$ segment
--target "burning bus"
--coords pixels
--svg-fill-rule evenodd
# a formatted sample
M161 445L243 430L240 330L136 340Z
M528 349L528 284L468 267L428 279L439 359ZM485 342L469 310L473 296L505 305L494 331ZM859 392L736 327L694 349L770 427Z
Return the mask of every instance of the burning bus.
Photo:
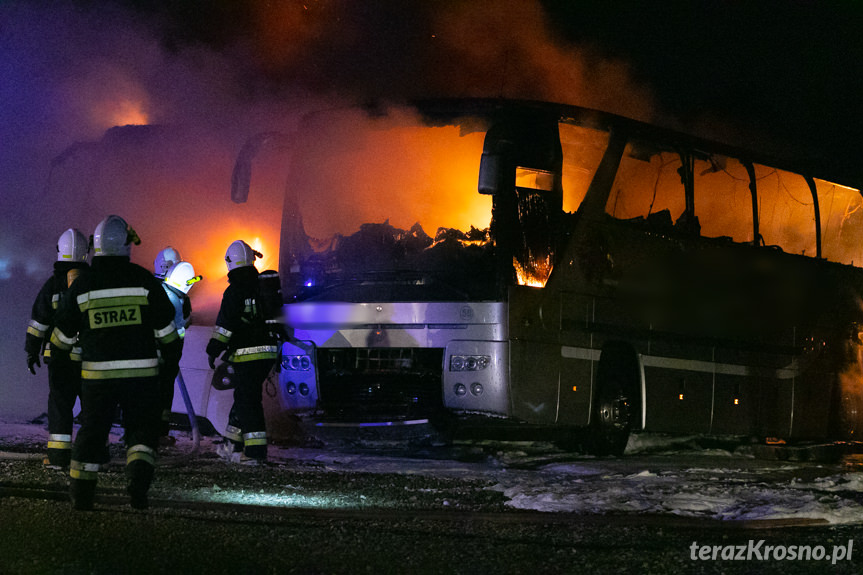
M837 183L816 164L784 160L684 135L602 112L548 103L492 100L426 101L409 111L338 110L310 115L290 141L291 154L282 223L279 263L285 320L292 334L267 389L273 412L291 415L309 426L386 426L428 423L454 429L464 425L546 431L598 454L622 453L631 430L744 436L790 440L856 439L863 431L860 348L863 325L863 211L860 191ZM249 173L253 154L245 154L238 163L239 173Z

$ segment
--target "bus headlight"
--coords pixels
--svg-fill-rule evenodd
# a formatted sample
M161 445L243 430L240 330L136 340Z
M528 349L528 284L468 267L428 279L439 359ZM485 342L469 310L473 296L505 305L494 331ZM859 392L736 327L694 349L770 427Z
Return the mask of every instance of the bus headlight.
M475 396L480 396L483 392L483 387L481 383L477 382L476 382L472 384L471 385L470 389L471 393Z
M491 357L487 355L454 355L450 357L450 371L478 371L486 369L490 364Z
M283 356L281 364L283 369L293 371L309 371L311 368L311 361L309 356L303 355L302 356L296 355L292 355L288 356Z
M463 396L467 393L467 389L465 385L461 383L457 383L454 387L454 391L455 395L459 396Z
M295 394L296 392L296 386L294 382L288 382L286 386L286 392L291 395Z

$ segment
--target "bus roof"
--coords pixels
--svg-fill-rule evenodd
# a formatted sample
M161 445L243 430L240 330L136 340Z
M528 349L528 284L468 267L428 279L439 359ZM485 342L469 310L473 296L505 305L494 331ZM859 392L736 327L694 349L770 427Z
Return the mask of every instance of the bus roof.
M464 98L460 99L437 99L419 100L412 103L429 124L450 124L470 126L479 118L490 124L507 117L536 115L546 117L555 116L562 122L627 134L629 138L643 139L667 149L683 149L706 155L716 154L795 173L859 190L863 189L863 177L825 158L814 157L795 157L776 155L766 152L739 147L707 139L610 113L573 105L529 100Z

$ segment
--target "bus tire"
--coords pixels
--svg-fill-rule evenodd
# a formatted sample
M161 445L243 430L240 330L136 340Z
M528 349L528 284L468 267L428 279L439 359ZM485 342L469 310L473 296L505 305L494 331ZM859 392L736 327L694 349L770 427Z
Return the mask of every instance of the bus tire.
M586 451L592 455L603 456L610 455L619 456L624 453L637 411L636 407L639 403L638 393L640 372L636 353L630 345L622 342L608 342L603 346L597 376L593 407L586 445Z

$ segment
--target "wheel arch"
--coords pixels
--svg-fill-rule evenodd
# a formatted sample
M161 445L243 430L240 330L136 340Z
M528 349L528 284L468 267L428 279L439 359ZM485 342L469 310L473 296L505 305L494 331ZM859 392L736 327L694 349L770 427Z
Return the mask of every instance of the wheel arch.
M646 420L646 384L642 357L633 344L624 340L609 340L603 344L599 359L595 384L596 391L593 396L598 395L598 390L611 384L614 379L618 379L631 399L632 403L632 430L640 430L644 428ZM592 400L591 405L591 422L595 421L597 405Z

